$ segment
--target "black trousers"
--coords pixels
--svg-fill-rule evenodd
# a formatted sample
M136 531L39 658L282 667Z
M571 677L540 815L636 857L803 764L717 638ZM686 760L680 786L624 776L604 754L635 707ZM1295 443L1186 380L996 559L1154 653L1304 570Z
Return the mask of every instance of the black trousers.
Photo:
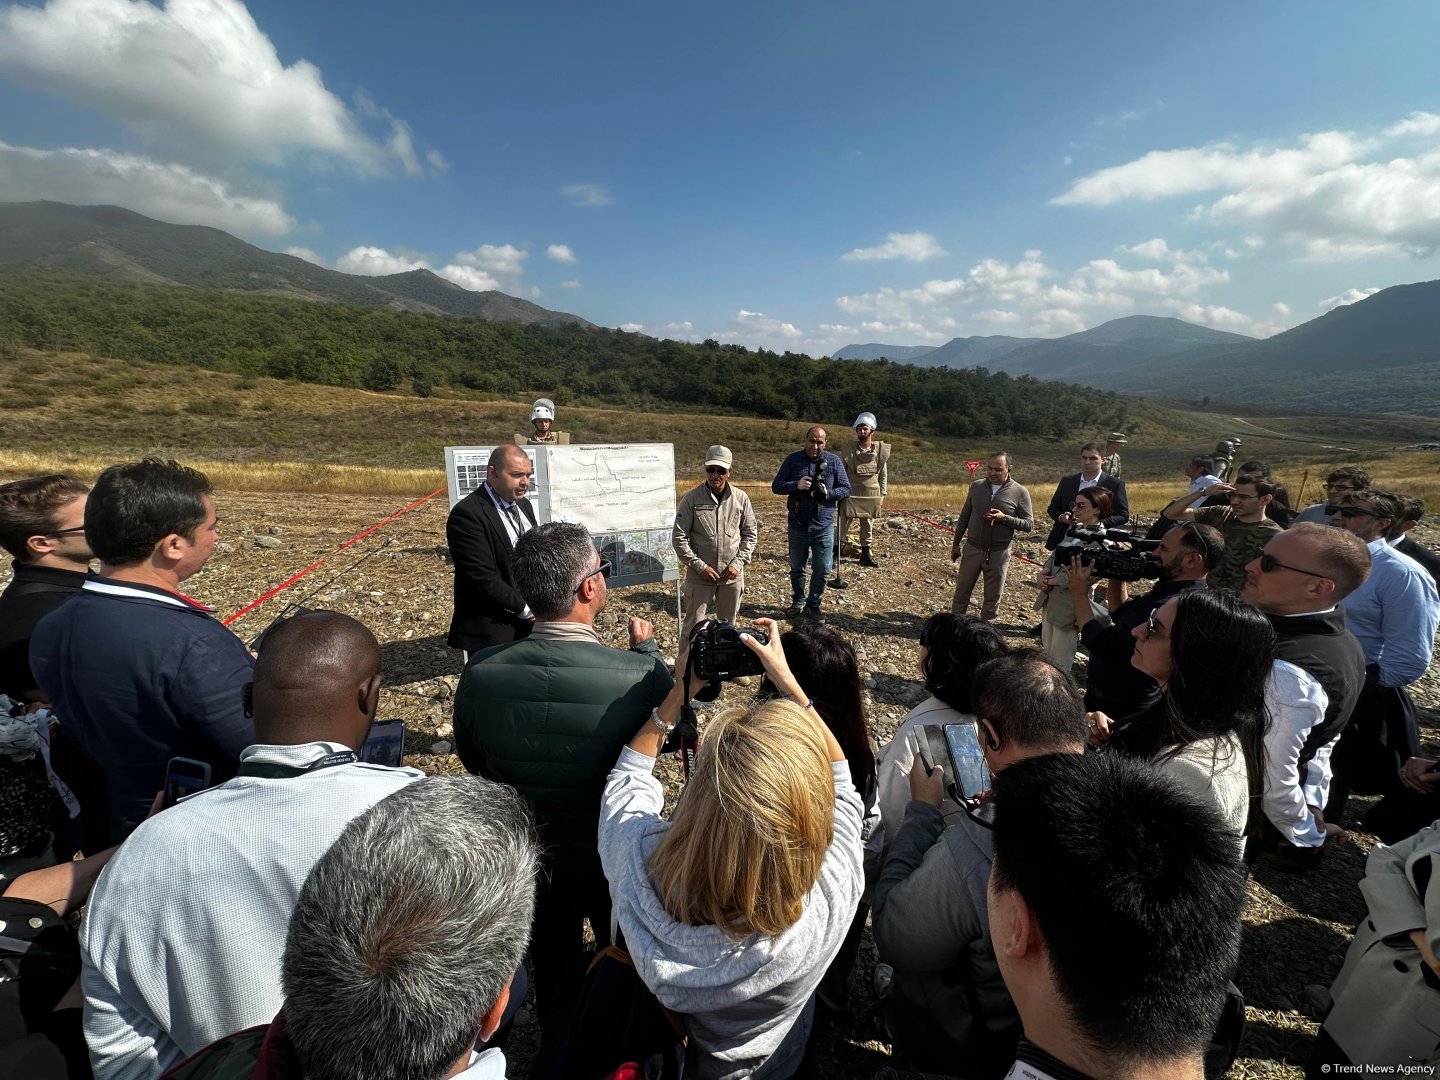
M590 922L597 949L610 945L611 904L607 882L599 868L598 856L585 872L556 868L539 885L529 954L534 975L536 1012L541 1029L540 1047L531 1074L532 1080L558 1080L562 1072L570 1024L591 954L586 950L583 930L586 919Z
M1374 683L1367 683L1331 756L1332 780L1328 801L1323 810L1326 821L1339 824L1351 792L1367 795L1387 795L1400 790L1399 771L1405 760L1418 753L1418 725L1414 704L1403 687L1384 687Z

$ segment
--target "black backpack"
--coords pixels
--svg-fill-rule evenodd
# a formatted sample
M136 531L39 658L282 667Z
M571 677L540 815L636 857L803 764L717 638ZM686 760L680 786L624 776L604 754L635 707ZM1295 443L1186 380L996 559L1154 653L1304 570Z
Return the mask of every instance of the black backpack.
M599 951L588 968L570 1030L563 1075L578 1080L679 1080L683 1078L688 1038L679 1016L664 1006L640 978L626 949L613 945Z

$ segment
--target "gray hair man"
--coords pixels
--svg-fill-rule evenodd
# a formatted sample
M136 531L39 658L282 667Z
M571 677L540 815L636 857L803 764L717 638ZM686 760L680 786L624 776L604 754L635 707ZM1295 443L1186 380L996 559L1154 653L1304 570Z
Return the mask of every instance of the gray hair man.
M245 1030L213 1046L184 1067L189 1080L231 1075L239 1062L246 1073L262 1055L275 1075L305 1076L311 1080L439 1080L443 1077L503 1080L507 1064L500 1048L477 1049L495 1034L510 1004L511 984L529 939L539 855L528 807L512 788L474 777L430 777L391 796L352 821L310 873L294 909L282 959L284 1006L269 1028Z
M758 536L757 520L747 493L732 485L733 455L727 447L715 444L706 452L705 481L680 498L672 534L672 544L681 564L686 568L682 591L684 618L680 634L682 652L696 623L714 615L733 622L745 589L743 570L754 554Z
M1011 459L1008 452L998 451L988 457L985 477L972 483L956 523L950 559L959 561L952 612L965 615L976 583L984 575L982 618L986 622L996 619L1007 571L1014 532L1029 532L1035 527L1030 492L1011 478Z
M598 948L609 944L610 899L597 848L601 800L606 779L624 744L636 733L637 717L647 717L666 697L674 683L659 654L649 622L633 616L629 621L630 650L602 645L593 625L606 604L608 564L603 562L588 531L580 524L556 522L526 532L515 545L511 566L517 588L536 617L531 636L478 654L465 668L456 696L454 722L457 752L468 771L514 785L533 806L546 854L546 871L539 888L532 951L541 1041L535 1076L559 1076L571 1014L580 986L584 954L583 923L588 919Z

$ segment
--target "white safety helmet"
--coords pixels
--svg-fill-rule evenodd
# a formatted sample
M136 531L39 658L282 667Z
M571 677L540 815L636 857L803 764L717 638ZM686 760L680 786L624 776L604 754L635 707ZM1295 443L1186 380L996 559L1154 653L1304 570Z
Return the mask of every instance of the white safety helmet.
M533 405L530 420L548 420L553 422L555 418L555 408L552 399L541 398L536 400Z
M852 428L857 429L862 425L870 427L873 431L878 429L878 423L874 414L868 411L860 413L852 424Z

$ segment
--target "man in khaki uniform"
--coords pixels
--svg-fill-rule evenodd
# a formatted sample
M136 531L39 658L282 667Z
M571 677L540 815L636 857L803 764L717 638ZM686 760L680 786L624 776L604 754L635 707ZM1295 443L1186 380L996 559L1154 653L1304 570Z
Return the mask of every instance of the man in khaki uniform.
M744 589L743 567L752 558L758 538L757 520L747 494L729 483L733 457L728 447L711 445L706 456L706 481L681 497L677 509L671 542L681 564L686 568L682 592L684 619L679 639L683 650L696 623L711 615L734 621Z
M571 434L552 430L555 417L555 406L551 399L542 398L536 400L532 406L531 421L534 431L532 435L514 434L514 443L521 445L568 445L571 441Z
M888 461L890 454L890 446L873 438L878 423L873 413L863 411L855 420L856 441L842 457L851 483L851 494L841 504L842 525L841 550L848 546L852 524L856 523L860 546L859 565L867 567L878 567L871 553L873 520L879 516L884 499L888 492Z
M965 614L976 583L983 576L984 580L981 619L988 622L995 620L1007 572L1014 532L1029 532L1035 527L1030 492L1010 478L1011 460L1007 452L998 452L989 456L985 478L973 482L956 524L951 560L960 560L952 609L955 614Z
M1105 448L1105 462L1103 471L1118 480L1122 477L1121 449L1128 443L1128 437L1122 432L1111 432Z

